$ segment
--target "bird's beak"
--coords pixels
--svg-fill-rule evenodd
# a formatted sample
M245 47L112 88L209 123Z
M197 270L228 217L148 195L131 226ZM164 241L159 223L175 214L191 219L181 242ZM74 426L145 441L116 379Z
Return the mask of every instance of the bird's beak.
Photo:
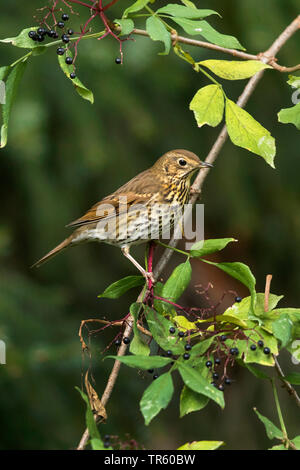
M200 168L212 168L213 166L213 165L207 162L201 162L200 164Z

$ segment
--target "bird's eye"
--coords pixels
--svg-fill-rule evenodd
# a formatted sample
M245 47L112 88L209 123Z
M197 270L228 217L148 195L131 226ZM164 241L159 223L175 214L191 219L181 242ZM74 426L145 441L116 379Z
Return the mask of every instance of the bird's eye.
M178 161L179 165L183 167L186 166L187 162L185 159L179 159Z

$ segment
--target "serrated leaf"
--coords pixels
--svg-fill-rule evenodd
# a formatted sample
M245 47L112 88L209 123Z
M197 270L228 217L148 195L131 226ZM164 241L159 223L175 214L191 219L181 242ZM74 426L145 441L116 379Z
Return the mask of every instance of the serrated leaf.
M145 391L140 402L140 408L145 420L145 424L148 425L155 416L163 409L167 407L173 395L174 389L171 373L168 372L158 377Z
M249 267L243 263L238 262L228 263L216 263L206 260L202 259L203 262L213 265L217 267L232 277L238 280L248 288L251 294L251 306L253 313L255 308L256 296L255 287L256 281Z
M284 379L288 382L293 385L300 385L300 373L294 372L292 372L284 377Z
M166 28L162 21L158 18L154 16L152 16L147 19L146 24L146 29L150 37L153 41L161 41L164 43L165 47L165 51L160 53L160 55L166 55L169 53L171 45L171 36L169 32Z
M184 29L184 31L191 35L200 35L210 42L219 46L227 48L246 50L244 48L235 37L227 35L222 34L215 30L210 24L205 21L196 21L184 18L172 17L171 19L174 21Z
M22 30L18 36L4 39L0 40L0 42L5 43L9 43L16 47L30 49L34 49L38 47L40 47L40 43L38 43L29 38L28 34L31 30L36 31L38 27L37 26L33 26L33 27L26 28Z
M181 263L175 268L170 276L164 285L162 291L162 297L173 302L175 302L183 293L187 287L190 282L191 278L192 270L189 260L188 259L185 263Z
M106 360L108 358L120 361L121 362L130 367L142 369L146 370L150 369L154 369L163 367L171 363L174 359L160 356L130 355L125 356L106 356Z
M5 100L5 104L2 105L2 123L0 141L0 148L5 147L7 143L8 127L11 110L17 93L18 87L25 70L27 63L27 59L15 65L10 73L7 78L5 86L5 91L6 95ZM2 75L6 75L8 71L6 69L2 71Z
M184 445L178 448L177 450L184 450L188 451L197 450L215 450L224 445L224 441L195 441L193 442L187 443Z
M296 128L300 130L300 103L299 103L294 106L289 108L285 108L281 110L278 114L278 118L279 122L286 124L292 124L296 126Z
M284 436L281 430L274 425L270 420L259 413L255 407L254 410L256 414L263 424L264 424L268 438L272 440L272 439L276 438L278 439L282 439Z
M196 120L199 128L206 124L215 127L222 121L224 110L224 99L223 92L221 86L215 85L208 85L198 90L198 91L194 96L191 102L190 101L189 109L193 111Z
M226 98L226 113L225 111L227 131L232 142L236 145L246 149L264 158L267 163L273 168L275 168L274 163L274 157L276 153L275 140L267 130L246 111L240 107L230 99Z
M201 410L207 405L209 401L209 397L200 394L194 391L185 385L184 384L180 397L180 418L192 412Z
M183 363L178 363L178 369L183 380L186 385L194 391L201 394L206 396L216 402L222 409L225 406L223 393L210 384L200 373L193 368Z
M199 9L189 6L185 6L174 4L170 4L158 9L155 13L162 14L166 14L177 17L181 18L194 19L199 19L207 17L212 15L216 15L220 16L216 11L208 9Z
M124 293L133 288L139 286L143 285L145 282L145 280L143 276L128 276L126 277L121 279L113 283L108 287L105 290L102 294L98 295L98 298L107 298L114 299L118 298L124 294Z
M156 342L162 349L167 350L171 350L173 354L180 354L184 353L184 344L185 342L178 338L178 336L172 335L169 330L171 327L175 327L173 323L152 309L146 306L145 310L145 314L148 325L153 337Z
M61 68L64 73L71 82L73 85L77 93L83 98L87 100L92 104L94 103L94 97L93 92L83 85L83 84L76 76L75 80L70 78L70 73L72 72L72 68L65 62L65 55L58 55L58 61ZM68 56L72 57L72 54L70 50L68 50Z
M292 321L287 314L283 314L277 319L272 323L272 328L274 335L277 339L281 341L281 346L284 347L289 343L292 337L292 331L293 323Z
M221 239L212 239L204 240L197 242L191 247L190 254L193 257L200 257L205 256L209 254L214 253L223 249L231 242L237 242L237 240L233 238L225 238Z
M122 18L125 18L129 15L127 14L133 13L139 11L145 7L150 1L151 0L138 0L135 2L124 11Z
M150 353L150 349L148 345L142 340L139 330L137 326L138 317L141 309L141 305L137 303L133 303L130 308L130 312L134 319L133 327L134 337L130 343L130 347L129 349L132 354L139 355L143 355L148 356Z
M216 75L224 79L231 80L239 80L249 78L256 74L258 72L262 70L267 68L272 69L272 67L260 61L255 60L241 61L214 60L213 60L203 60L205 61L198 62L198 64L204 66L210 70Z
M124 19L115 19L114 22L115 23L120 26L121 30L120 36L121 35L127 35L131 33L133 31L134 27L134 23L132 19L126 19L122 18Z

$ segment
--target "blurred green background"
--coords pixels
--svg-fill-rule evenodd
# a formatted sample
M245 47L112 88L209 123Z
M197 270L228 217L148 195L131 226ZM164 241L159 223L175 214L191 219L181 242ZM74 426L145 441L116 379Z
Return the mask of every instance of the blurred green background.
M92 360L83 359L77 334L81 319L100 317L116 319L125 315L137 292L132 292L118 301L96 299L108 284L136 271L117 249L109 246L93 244L68 251L38 270L31 270L30 265L69 234L64 226L79 216L95 202L153 163L166 150L186 147L204 159L220 129L198 128L188 104L197 90L208 82L171 53L169 57L159 56L162 44L138 37L124 44L124 66L115 65L119 45L112 39L84 41L80 44L77 72L80 79L96 94L93 106L79 97L58 67L55 48L31 60L23 78L11 118L8 146L0 154L1 192L0 254L0 336L7 344L7 364L0 366L1 401L0 406L1 433L0 448L5 449L24 449L75 448L84 429L84 405L75 387L81 385L83 372L91 364L99 396L103 391L112 362L99 355L118 331L110 329L92 339ZM291 106L291 90L286 83L287 75L268 70L246 107L277 139L276 170L271 169L262 159L227 142L205 184L202 201L205 205L205 238L235 237L240 241L213 259L225 261L242 261L249 264L257 278L258 290L263 292L266 273L273 273L272 292L286 295L280 306L299 306L300 263L299 172L299 132L291 125L279 125L276 114L281 108ZM225 440L228 449L263 449L271 446L253 410L254 406L277 423L277 419L270 385L256 379L245 370L236 367L230 374L236 381L226 392L226 407L223 412L212 402L204 410L179 420L178 402L179 388L171 406L145 428L138 403L144 389L152 380L151 376L123 367L107 408L108 422L102 428L104 433L118 435L124 440L126 432L149 449L174 449L189 440ZM255 53L266 49L299 12L299 0L207 0L196 5L218 10L224 19L212 19L212 24L222 32L236 36L249 52ZM234 289L241 295L247 295L246 289L221 273L194 261L192 284L181 303L202 306L204 299L194 293L194 284L213 282L212 302L216 302L226 289ZM1 4L1 38L10 37L34 23L35 9L46 4L39 0L11 1ZM296 407L285 391L280 391L282 406L291 438L298 434ZM279 54L279 63L286 65L300 63L299 32L286 45ZM2 43L0 47L0 66L10 64L24 51ZM232 100L238 97L246 82L242 82L223 84ZM222 57L205 50L191 49L195 58L201 59ZM290 357L282 357L282 364L287 372L293 370ZM120 6L116 5L110 15L111 20L121 16ZM164 276L181 260L174 256ZM142 250L134 250L142 260ZM75 25L78 19L72 17L70 24ZM130 2L121 2L124 9Z

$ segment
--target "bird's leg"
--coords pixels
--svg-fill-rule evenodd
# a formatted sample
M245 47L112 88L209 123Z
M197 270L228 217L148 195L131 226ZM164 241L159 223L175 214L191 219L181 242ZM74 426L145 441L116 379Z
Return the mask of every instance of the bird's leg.
M127 245L121 248L121 249L124 256L131 261L134 266L138 269L145 278L147 282L148 287L149 285L149 281L152 283L156 282L154 280L153 273L151 272L147 272L130 254L130 249L129 245Z

